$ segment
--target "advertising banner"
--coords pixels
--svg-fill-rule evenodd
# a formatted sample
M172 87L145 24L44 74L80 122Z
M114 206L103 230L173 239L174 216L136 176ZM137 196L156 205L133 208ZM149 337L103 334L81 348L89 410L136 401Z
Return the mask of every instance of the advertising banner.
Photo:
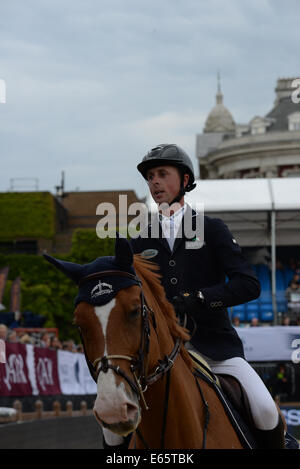
M82 387L84 391L84 394L96 394L97 392L97 386L91 376L87 365L86 362L85 356L82 354L77 354L79 365L79 377L81 384Z
M261 361L265 362L270 361L290 361L296 364L300 362L300 326L268 326L266 327L240 327L236 328L237 332L243 343L246 359L251 362L257 362Z
M286 404L282 406L280 406L280 407L285 418L289 433L299 440L300 440L300 405L294 404Z
M40 395L44 395L61 394L60 384L59 381L57 363L57 355L56 351L47 348L35 347L34 350L34 360L35 376L37 388Z
M62 394L74 394L78 395L83 394L93 394L97 392L96 385L90 376L88 368L83 354L79 354L66 351L59 350L57 355L58 357L58 372L60 385Z
M33 391L30 378L29 377L29 372L27 364L27 352L25 344L15 343L6 343L6 363L1 366L0 389L0 395L9 396L21 396L32 395Z
M61 390L63 394L75 394L77 395L84 394L84 390L80 381L79 374L79 365L78 361L77 354L67 351L59 350L57 354L58 360L58 371Z
M2 362L0 364L0 396L52 395L66 394L71 395L77 395L96 394L97 390L96 385L91 377L83 354L59 350L59 351L52 350L48 348L36 347L30 344L11 343L2 341L5 346Z

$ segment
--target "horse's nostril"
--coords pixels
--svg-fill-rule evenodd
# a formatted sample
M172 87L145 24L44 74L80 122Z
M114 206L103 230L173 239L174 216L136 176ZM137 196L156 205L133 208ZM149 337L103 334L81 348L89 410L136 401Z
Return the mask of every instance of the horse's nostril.
M133 420L138 410L138 408L137 406L130 403L127 403L126 408L127 406L127 415L129 419Z

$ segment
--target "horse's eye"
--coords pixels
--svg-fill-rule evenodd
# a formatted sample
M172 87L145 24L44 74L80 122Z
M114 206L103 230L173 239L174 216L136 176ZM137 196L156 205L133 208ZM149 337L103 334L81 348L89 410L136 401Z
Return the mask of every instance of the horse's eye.
M140 313L140 308L139 306L135 308L130 312L130 319L134 319L138 317Z

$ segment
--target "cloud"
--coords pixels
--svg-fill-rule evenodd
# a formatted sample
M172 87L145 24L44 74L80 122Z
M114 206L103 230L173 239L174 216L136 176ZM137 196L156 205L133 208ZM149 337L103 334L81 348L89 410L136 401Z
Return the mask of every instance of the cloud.
M192 109L188 109L178 113L169 111L127 124L128 134L132 134L132 138L145 144L145 147L152 147L161 143L175 143L186 148L191 154L195 151L191 146L191 141L190 137L192 128L196 134L198 128L202 128L206 117L205 113L201 113L198 111Z
M0 14L0 78L6 80L7 103L0 105L0 132L2 169L0 175L0 190L7 190L11 176L39 177L40 190L52 190L59 183L61 169L66 171L66 184L69 191L79 186L82 190L132 188L142 195L145 190L144 182L137 176L136 165L148 149L161 142L176 142L188 151L196 167L195 152L196 134L201 132L207 115L215 103L217 70L221 71L222 87L224 102L237 122L247 122L255 115L265 115L271 108L275 97L274 90L278 76L298 75L299 5L296 0L291 0L288 7L279 0L213 0L209 2L196 0L185 2L178 0L143 2L136 0L89 0L73 2L69 0L18 0L1 4Z

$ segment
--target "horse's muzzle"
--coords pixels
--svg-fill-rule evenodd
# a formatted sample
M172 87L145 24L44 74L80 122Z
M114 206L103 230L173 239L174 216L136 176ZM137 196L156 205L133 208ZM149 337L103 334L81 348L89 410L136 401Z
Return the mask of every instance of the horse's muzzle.
M133 419L130 419L126 421L122 422L111 423L107 423L101 419L97 413L97 412L94 408L94 414L99 424L105 428L106 428L114 433L124 437L126 436L135 430L138 426L141 420L140 409L136 410L135 414Z

